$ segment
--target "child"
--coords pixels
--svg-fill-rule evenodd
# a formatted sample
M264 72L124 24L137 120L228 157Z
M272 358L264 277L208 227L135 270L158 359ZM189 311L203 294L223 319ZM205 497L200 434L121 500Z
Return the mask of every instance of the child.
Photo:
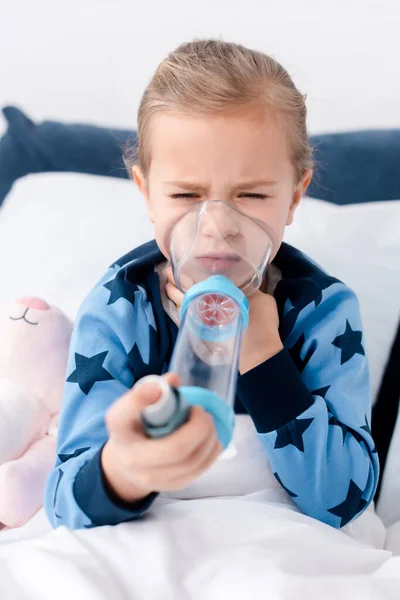
M306 514L339 528L363 512L374 496L378 478L378 460L370 430L369 379L357 299L353 292L295 249L282 242L285 225L289 225L312 176L312 153L307 140L305 97L299 93L286 71L272 58L239 45L210 40L184 44L162 61L144 94L138 113L138 158L131 172L147 203L156 238L114 263L87 297L79 311L72 339L58 440L57 461L47 485L45 508L52 525L76 528L113 524L136 519L149 509L157 493L184 488L214 463L221 451L211 416L198 407L192 409L189 421L165 439L153 440L144 435L140 422L140 410L159 399L159 389L150 383L131 391L133 384L147 374L166 374L177 333L179 303L182 299L169 270L163 271L168 253L164 240L167 229L194 204L206 200L225 200L243 212L266 223L272 236L273 250L263 287L250 298L250 324L245 333L241 350L235 412L250 414L277 482ZM180 384L176 374L164 375L172 385Z

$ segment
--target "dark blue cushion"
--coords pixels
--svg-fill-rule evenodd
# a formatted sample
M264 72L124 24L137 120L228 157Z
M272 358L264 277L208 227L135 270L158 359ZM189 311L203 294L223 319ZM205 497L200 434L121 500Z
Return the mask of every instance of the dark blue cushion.
M315 175L308 189L308 195L337 204L353 204L386 200L400 200L400 129L389 129L387 130L368 130L320 135L311 137L311 142L314 147L314 152L317 164Z
M106 128L80 124L67 124L49 121L36 124L28 118L17 107L6 107L2 111L8 123L8 130L0 142L0 205L18 177L28 174L51 171L76 172L124 178L128 177L122 158L125 143L135 144L136 140L136 131ZM376 130L317 135L310 138L315 150L317 168L308 192L312 196L338 204L349 204L385 200L400 199L400 130Z
M124 144L129 140L133 145L136 141L136 133L132 131L98 127L84 124L67 124L49 121L36 124L27 117L17 107L5 107L3 112L8 124L8 130L0 141L0 205L17 179L31 173L50 172L75 172L126 178L127 174L122 158Z

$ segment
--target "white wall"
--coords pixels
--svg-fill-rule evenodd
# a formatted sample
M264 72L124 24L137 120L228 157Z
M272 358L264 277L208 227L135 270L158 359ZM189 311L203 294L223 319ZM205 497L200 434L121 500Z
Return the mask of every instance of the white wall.
M16 103L37 119L48 118L100 123L129 127L135 125L137 106L145 85L159 61L178 44L194 37L215 36L244 43L272 54L288 69L300 89L308 93L309 123L311 132L377 127L400 127L400 2L396 0L279 0L168 0L71 0L62 2L58 0L0 0L0 105Z

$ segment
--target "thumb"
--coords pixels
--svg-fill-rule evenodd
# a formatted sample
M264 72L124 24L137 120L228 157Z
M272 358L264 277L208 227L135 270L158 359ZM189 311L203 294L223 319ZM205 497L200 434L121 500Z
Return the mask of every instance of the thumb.
M172 373L168 373L163 376L152 375L145 376L136 383L132 391L138 392L139 389L141 394L135 395L135 401L138 408L143 408L156 402L161 397L162 393L166 390L166 386L178 387L180 382L178 374Z
M176 386L180 383L177 375L170 373L163 377L151 375L140 379L131 389L112 405L106 415L106 424L110 433L113 437L117 436L120 441L125 440L131 440L133 435L139 433L144 433L141 418L142 411L145 407L155 403L161 397L165 383Z
M159 400L165 387L165 380L159 376L155 375L150 375L144 377L136 382L136 383L128 395L130 395L130 401L134 404L136 409L139 411L149 405L153 404Z

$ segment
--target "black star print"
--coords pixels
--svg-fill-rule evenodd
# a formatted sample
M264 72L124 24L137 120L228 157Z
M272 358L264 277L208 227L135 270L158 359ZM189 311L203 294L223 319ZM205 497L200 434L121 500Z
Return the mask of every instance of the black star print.
M71 454L58 454L58 457L60 461L64 463L65 462L71 458L77 457L78 456L84 452L90 449L90 447L86 447L84 448L80 448L76 450Z
M114 378L102 365L109 351L105 351L91 357L87 357L78 353L75 353L76 370L68 377L67 382L77 383L84 394L88 394L95 383L102 381L113 380Z
M148 363L144 360L136 343L128 354L130 364L135 376L135 380L138 380L143 377L150 374L161 374L162 372L164 361L160 355L159 349L158 332L151 326L149 326L149 358Z
M362 331L353 331L347 319L346 321L346 328L344 333L336 337L332 344L341 350L341 363L342 365L352 358L356 354L364 355L365 357L365 352L361 342L362 336Z
M328 390L329 390L331 386L329 385L318 389L311 392L311 395L317 395L325 399L326 394Z
M292 445L302 452L304 452L303 433L310 425L314 419L310 418L311 419L296 419L288 424L278 429L274 448L276 449L283 448L289 445Z
M365 424L359 428L366 431L369 435L371 435L371 431L370 427L368 423L367 416L365 416Z
M317 341L313 340L309 348L305 357L301 359L301 352L305 342L305 336L306 335L302 334L295 343L292 348L288 350L290 354L293 361L298 369L299 373L302 373L316 349L316 342Z
M298 318L301 311L309 304L314 301L317 306L319 304L321 292L327 289L334 284L338 283L338 280L331 277L321 270L316 270L315 265L311 262L299 251L283 242L274 260L274 264L283 271L284 277L278 283L274 292L274 296L277 302L280 324L280 332L284 338L291 332ZM290 299L293 308L283 315L283 308L287 299ZM308 284L312 281L313 285Z
M287 492L290 497L295 498L293 497L298 497L297 494L294 493L289 490L282 482L277 472L275 472L274 475L277 480L283 489Z
M362 497L362 490L357 486L353 480L350 480L350 482L346 498L342 503L328 510L331 513L341 518L340 528L344 526L366 506L367 502Z
M336 417L332 416L331 416L329 420L329 424L331 425L335 425L341 428L343 437L343 446L345 442L346 435L351 433L350 429L345 425L336 419Z
M127 272L126 268L123 272L119 271L114 279L113 279L102 286L110 291L110 296L107 305L111 305L121 298L123 298L134 305L135 301L135 293L139 290L138 286L134 284L127 279Z

